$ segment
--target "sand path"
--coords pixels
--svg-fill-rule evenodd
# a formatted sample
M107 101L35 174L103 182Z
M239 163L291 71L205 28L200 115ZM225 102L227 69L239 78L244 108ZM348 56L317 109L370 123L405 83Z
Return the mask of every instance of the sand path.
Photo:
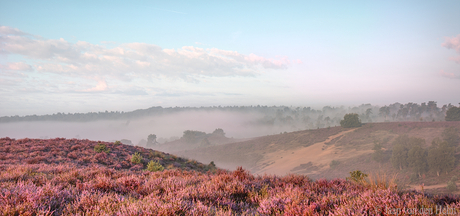
M342 136L348 133L352 132L357 129L352 129L350 130L344 131L332 136L328 137L325 141L317 143L307 147L303 147L295 150L281 151L265 154L263 159L257 165L262 168L255 174L265 174L285 175L290 173L313 174L328 168L331 161L334 160L345 159L358 156L358 155L363 154L371 153L373 150L365 150L359 151L352 149L347 150L336 146L328 146L324 144L334 139ZM303 170L295 171L290 171L299 165L308 163L310 162L318 169L307 171Z

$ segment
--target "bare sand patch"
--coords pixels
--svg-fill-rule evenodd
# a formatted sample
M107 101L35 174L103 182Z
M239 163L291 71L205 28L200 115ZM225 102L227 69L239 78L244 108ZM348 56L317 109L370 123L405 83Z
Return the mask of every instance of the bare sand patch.
M307 147L303 147L295 150L287 150L270 153L265 154L263 159L257 163L260 168L255 174L266 174L285 175L290 173L309 174L320 172L328 168L331 161L334 160L346 159L358 156L364 154L372 153L372 150L356 150L355 148L345 149L343 147L329 146L325 144L336 138L340 139L346 134L354 131L357 129L352 129L350 130L344 131L329 137L323 142L316 143ZM307 169L298 169L303 166Z

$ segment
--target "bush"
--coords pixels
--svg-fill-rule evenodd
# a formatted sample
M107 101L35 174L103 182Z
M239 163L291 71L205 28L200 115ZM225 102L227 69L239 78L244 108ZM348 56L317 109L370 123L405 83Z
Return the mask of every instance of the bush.
M456 191L457 189L456 183L455 182L451 180L451 182L450 180L447 184L447 189L451 192Z
M121 143L121 141L118 141L118 140L114 142L114 145L120 145Z
M418 181L419 177L417 174L418 173L414 173L410 175L410 182L413 182L411 183Z
M151 160L148 164L147 166L147 170L151 172L162 171L164 170L164 168L159 162Z
M332 162L331 160L330 167L331 168L336 168L336 165L337 167L340 163L340 161L334 160Z
M360 120L358 114L354 113L349 113L344 116L344 120L342 120L340 121L340 125L344 128L349 128L360 127L362 125Z
M135 164L139 164L142 163L143 157L139 154L141 153L137 152L133 155L132 154L131 161L131 162Z
M106 146L106 145L102 143L98 143L94 148L94 151L98 153L105 152L105 153L109 153L110 151Z
M447 110L445 118L446 121L460 121L460 107L456 107L455 106L451 107Z
M350 172L350 177L347 178L347 180L351 180L356 182L359 183L363 181L368 175L358 170Z

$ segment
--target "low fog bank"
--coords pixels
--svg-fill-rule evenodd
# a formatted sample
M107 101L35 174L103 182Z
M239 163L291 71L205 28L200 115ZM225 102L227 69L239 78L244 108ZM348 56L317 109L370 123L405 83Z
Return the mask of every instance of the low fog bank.
M202 107L197 108L191 107L178 107L170 108L154 107L127 112L109 112L78 114L66 114L60 113L51 115L22 117L16 116L0 118L0 137L21 138L51 138L60 137L108 141L123 140L134 145L145 145L147 138L150 134L155 134L159 143L169 142L181 138L186 130L199 131L211 134L217 128L223 129L226 137L237 139L248 138L294 131L323 128L338 126L346 113L357 113L362 122L419 121L444 121L446 110L450 108L451 104L438 107L435 101L419 104L411 103L404 104L396 103L381 107L365 104L355 107L335 107L325 106L320 110L316 110L309 107L264 106Z
M209 133L220 127L224 130L227 137L231 137L236 139L243 138L260 136L294 130L294 127L283 125L257 125L253 122L257 122L264 118L264 114L251 112L249 113L217 111L186 111L178 113L159 116L152 116L139 119L129 120L114 120L83 122L34 121L32 122L13 122L0 124L0 137L21 138L53 138L58 137L110 141L126 139L132 141L133 144L138 144L142 139L147 140L148 134L156 134L159 142L172 141L183 136L183 132L187 130L194 130Z

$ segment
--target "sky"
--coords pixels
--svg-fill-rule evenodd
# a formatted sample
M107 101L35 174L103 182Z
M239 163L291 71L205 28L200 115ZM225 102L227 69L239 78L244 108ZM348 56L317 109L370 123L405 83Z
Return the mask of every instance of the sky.
M0 116L108 111L128 111L156 106L170 107L181 106L224 106L275 105L319 107L363 104L384 105L396 102L402 103L435 101L439 104L459 104L460 97L460 1L205 1L10 1L0 0Z

